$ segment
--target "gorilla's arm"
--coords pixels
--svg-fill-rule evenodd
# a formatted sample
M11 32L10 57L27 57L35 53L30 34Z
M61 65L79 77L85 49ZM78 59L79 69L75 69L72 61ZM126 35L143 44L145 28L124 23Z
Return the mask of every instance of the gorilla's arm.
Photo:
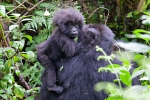
M57 41L57 44L59 48L59 49L66 55L64 56L68 58L73 56L75 52L75 42L67 36L66 35L62 35L62 34L58 37L61 37L61 41Z

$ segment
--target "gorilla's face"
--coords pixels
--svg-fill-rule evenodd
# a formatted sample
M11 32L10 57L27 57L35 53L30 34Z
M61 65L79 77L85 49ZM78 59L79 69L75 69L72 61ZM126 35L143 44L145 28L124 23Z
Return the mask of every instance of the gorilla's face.
M77 37L78 37L78 35L81 29L79 23L75 22L69 22L65 24L66 28L65 32L69 37L73 39Z

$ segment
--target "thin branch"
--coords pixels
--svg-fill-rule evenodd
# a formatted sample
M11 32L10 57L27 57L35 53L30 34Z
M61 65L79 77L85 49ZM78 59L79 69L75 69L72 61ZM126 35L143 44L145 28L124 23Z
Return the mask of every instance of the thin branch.
M5 14L8 14L12 12L21 6L27 1L25 0L21 3L21 4L17 6L13 9L11 10L7 13Z
M92 14L87 18L89 18L99 9L101 8L107 10L108 12L105 22L105 26L106 25L109 15L109 10L108 9L103 7L98 7L100 8L95 9Z
M19 82L22 84L20 85L26 88L26 89L30 90L31 88L28 83L27 83L21 73L18 77L19 77ZM18 66L16 62L15 66L15 70L19 70L20 71Z
M39 2L27 11L23 16L27 15L30 11L31 11L41 3L45 0L42 0Z

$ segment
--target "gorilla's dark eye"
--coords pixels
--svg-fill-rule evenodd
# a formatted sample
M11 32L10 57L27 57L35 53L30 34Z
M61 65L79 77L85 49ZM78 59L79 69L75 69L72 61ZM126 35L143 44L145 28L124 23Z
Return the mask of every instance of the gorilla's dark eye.
M68 27L72 27L73 25L73 24L69 22L66 24Z

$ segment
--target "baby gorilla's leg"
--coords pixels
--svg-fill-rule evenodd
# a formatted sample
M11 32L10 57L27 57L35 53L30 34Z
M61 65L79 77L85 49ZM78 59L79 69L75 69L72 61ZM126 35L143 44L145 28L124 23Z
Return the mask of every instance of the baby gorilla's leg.
M54 68L49 68L48 66L47 70L45 69L47 77L46 81L47 83L47 89L50 91L54 91L58 93L61 93L63 91L63 87L56 85L56 72Z

